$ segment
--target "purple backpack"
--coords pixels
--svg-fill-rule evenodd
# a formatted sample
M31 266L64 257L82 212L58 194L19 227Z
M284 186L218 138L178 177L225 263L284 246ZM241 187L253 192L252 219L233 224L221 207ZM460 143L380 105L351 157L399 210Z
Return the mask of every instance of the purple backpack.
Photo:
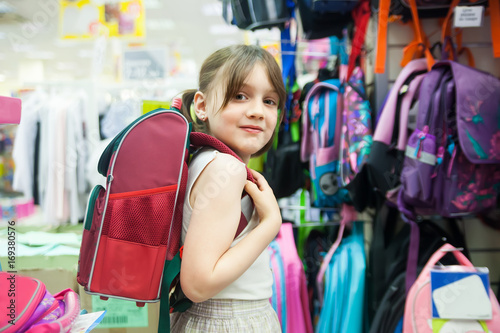
M437 214L447 217L451 217L478 213L494 207L500 188L500 81L492 75L452 61L442 61L437 63L424 79L420 88L419 106L417 118L417 127L408 140L401 179L402 189L399 194L398 207L408 217L413 219L416 214L427 215Z
M377 208L386 201L386 197L391 193L397 193L400 186L400 178L404 156L404 152L408 137L408 119L410 110L415 100L418 96L418 91L423 78L427 72L427 64L425 59L415 59L408 63L402 70L392 88L380 113L379 120L373 135L373 142L370 147L368 156L359 171L346 187L352 199L354 207L360 212L369 207Z

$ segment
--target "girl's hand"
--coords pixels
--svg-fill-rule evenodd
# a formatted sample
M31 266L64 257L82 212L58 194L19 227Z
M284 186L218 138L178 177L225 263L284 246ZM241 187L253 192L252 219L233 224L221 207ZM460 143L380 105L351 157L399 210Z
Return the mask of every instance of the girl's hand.
M280 209L273 191L264 177L259 173L252 169L251 171L256 183L247 180L244 190L249 194L253 201L258 214L260 223L269 223L277 227L278 232L281 225L281 216Z

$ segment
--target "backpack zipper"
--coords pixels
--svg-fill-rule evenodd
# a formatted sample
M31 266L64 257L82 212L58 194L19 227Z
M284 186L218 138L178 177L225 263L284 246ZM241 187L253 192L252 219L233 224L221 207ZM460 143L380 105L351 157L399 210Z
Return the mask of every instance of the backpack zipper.
M438 126L442 126L443 132L440 139L440 145L437 150L436 156L436 160L437 166L431 178L434 178L437 174L438 168L442 163L445 151L445 147L447 143L447 127L446 122L447 124L448 107L446 104L446 99L447 91L449 83L453 81L453 77L449 77L444 79L444 83L442 83L440 89L441 93L440 100L440 108L441 112L439 115ZM436 143L438 142L438 138L436 136Z
M435 131L437 128L430 128L430 123L434 118L434 114L435 110L433 101L437 93L440 93L440 108L443 102L443 87L447 84L448 80L444 79L446 72L439 78L440 82L439 83L431 95L431 99L428 108L428 110L425 116L424 125L422 130L419 134L419 141L417 142L417 146L415 152L415 158L420 159L423 148L422 142L427 136L431 130Z

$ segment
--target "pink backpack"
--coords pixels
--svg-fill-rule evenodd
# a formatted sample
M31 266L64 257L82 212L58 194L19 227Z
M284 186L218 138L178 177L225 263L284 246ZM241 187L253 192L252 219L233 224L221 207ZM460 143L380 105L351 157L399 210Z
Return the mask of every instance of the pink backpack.
M449 244L445 244L438 250L434 253L425 266L415 282L411 287L406 298L403 326L403 333L432 333L433 331L431 324L432 311L431 298L430 269L437 264L442 257L450 251L454 254L460 265L472 267L472 263L460 252L456 248ZM492 307L492 319L485 322L490 332L500 327L500 306L491 288L489 294Z
M0 272L0 307L2 310L0 316L0 331L4 333L19 332L39 333L60 332L69 332L80 311L80 305L78 295L72 289L66 289L54 295L50 294L42 282L34 278L4 272Z
M19 124L21 119L21 100L17 98L10 97L0 96L0 111L1 109L0 118L0 124Z

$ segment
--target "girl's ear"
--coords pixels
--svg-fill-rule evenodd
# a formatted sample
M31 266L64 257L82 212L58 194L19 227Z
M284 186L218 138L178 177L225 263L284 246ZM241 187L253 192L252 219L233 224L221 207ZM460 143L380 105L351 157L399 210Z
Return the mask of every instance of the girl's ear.
M199 120L205 121L207 117L206 109L207 103L206 97L205 96L202 92L198 91L195 93L194 100L194 110L196 115Z

